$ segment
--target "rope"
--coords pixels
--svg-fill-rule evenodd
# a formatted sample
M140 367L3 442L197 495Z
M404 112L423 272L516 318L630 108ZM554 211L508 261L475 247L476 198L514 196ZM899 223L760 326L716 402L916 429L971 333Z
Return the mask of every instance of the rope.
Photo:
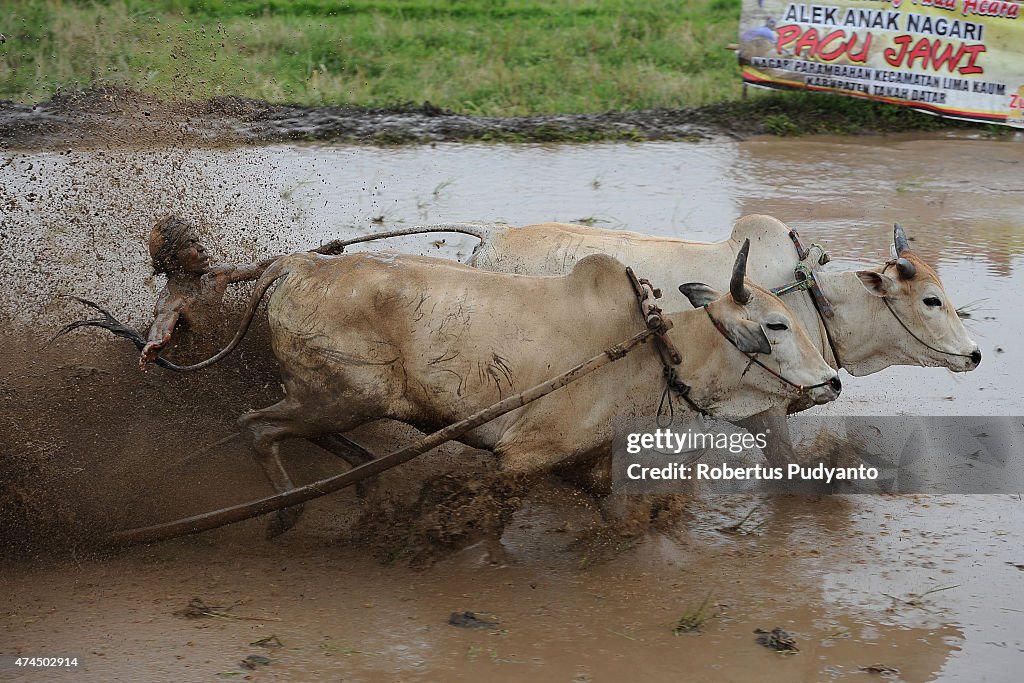
M651 296L658 299L662 293L652 285L649 280L637 278L631 267L627 267L626 272L631 282L640 311L649 329L653 331L657 340L655 344L662 362L665 385L655 418L658 427L672 426L674 419L674 404L671 394L673 390L693 411L705 417L709 416L708 412L689 397L691 387L679 379L675 366L681 363L681 358L671 341L667 339L667 331L671 324L665 321L660 308L652 304L645 309L644 303ZM663 425L661 420L667 403L669 423Z
M907 332L910 336L930 350L947 355L969 358L973 358L972 354L965 354L942 350L935 347L929 344L915 334L904 322L895 311L892 306L888 297L883 297L883 301L890 312L897 321Z

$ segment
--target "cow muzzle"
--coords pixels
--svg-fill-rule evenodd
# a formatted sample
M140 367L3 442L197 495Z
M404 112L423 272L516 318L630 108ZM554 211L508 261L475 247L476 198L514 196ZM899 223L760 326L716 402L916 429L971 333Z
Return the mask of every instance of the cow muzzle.
M958 354L955 356L948 356L943 364L954 372L969 372L978 368L982 359L982 352L976 343L968 352Z
M840 395L842 388L842 382L838 376L834 376L821 386L808 390L808 396L815 404L820 405L833 401Z

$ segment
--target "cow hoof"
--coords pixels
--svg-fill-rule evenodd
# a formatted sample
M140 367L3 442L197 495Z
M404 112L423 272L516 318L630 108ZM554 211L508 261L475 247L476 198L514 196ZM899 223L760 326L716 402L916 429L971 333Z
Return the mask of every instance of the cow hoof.
M266 539L270 540L282 534L292 528L297 522L303 511L303 506L300 505L279 510L270 520L267 526L266 533Z

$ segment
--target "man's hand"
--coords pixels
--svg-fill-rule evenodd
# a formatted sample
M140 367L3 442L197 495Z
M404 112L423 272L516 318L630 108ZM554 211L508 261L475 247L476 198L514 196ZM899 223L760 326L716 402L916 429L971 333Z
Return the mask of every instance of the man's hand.
M316 249L310 250L314 253L317 253L323 255L338 255L344 253L345 247L345 241L341 240L334 240L323 245Z
M220 288L225 288L231 284L256 280L281 256L274 256L255 264L236 265L226 264L221 264L210 267L202 277L204 283L213 284Z
M222 264L211 267L207 272L202 275L201 280L204 284L211 284L216 287L225 288L234 281L236 275L237 267L229 264Z
M140 353L139 364L141 370L145 372L147 364L155 360L160 351L170 343L182 311L187 308L187 302L182 296L170 293L166 288L161 292L155 307L155 319L149 331L147 342Z
M158 341L149 341L144 347L139 358L139 366L141 371L145 372L148 364L154 361L166 342Z

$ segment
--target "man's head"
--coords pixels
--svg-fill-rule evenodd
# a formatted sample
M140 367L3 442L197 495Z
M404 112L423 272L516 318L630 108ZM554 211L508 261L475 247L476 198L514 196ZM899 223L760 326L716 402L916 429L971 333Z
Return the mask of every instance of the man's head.
M169 214L157 221L150 233L149 248L155 272L169 274L177 272L205 273L209 266L209 260L204 248L199 242L194 229L191 223L173 214Z

